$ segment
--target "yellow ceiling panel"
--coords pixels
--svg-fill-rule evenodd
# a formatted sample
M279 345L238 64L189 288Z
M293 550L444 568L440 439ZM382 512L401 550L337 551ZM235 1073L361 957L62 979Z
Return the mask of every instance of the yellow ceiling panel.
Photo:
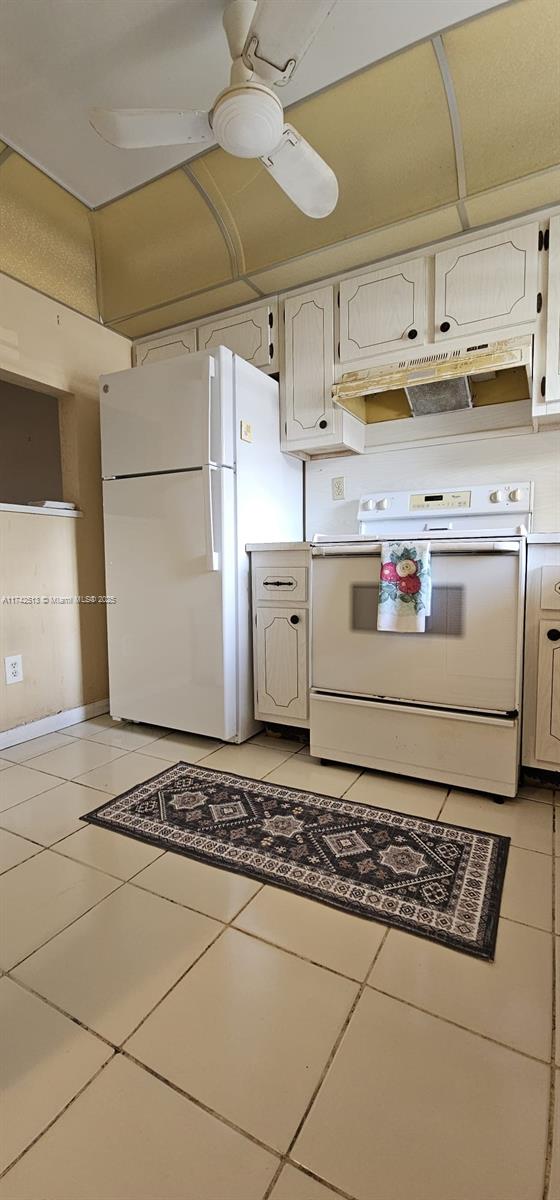
M387 227L292 260L250 277L260 290L268 294L296 287L318 279L350 270L355 267L365 266L382 258L453 235L461 231L461 224L455 205Z
M133 337L139 337L171 328L227 309L234 306L258 300L256 293L246 282L240 280L208 292L166 306L137 316L125 321L111 323L111 327L120 333Z
M517 180L503 187L489 191L467 199L464 204L470 222L474 225L489 223L552 204L560 203L560 166L559 168L521 180Z
M2 210L2 236L0 240L0 270L89 316L98 317L96 286L95 260L89 213L85 206L39 170L17 154L11 153L0 168L0 206Z
M560 161L560 5L557 0L519 0L449 31L443 40L458 103L463 139L468 193L477 192L550 166Z
M180 169L108 205L94 213L99 258L103 282L103 315L107 323L192 292L224 283L232 278L230 256L219 225L199 191Z
M220 197L224 220L235 224L243 246L247 273L253 273L287 259L451 202L457 195L455 160L446 100L432 44L426 42L375 66L291 108L288 117L335 169L340 185L340 200L332 216L314 221L304 216L288 200L259 163L233 158L217 148L198 160L214 180L214 200ZM190 169L203 182L201 169L194 160Z

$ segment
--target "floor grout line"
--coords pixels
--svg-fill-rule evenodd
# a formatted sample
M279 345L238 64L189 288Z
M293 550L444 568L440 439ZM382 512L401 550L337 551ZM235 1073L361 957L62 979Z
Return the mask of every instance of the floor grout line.
M114 1052L101 1066L95 1073L48 1123L16 1157L4 1168L0 1172L0 1181L10 1171L14 1168L17 1164L44 1136L58 1121L64 1114L101 1074L114 1059L115 1055Z
M184 1097L214 1117L235 1130L242 1136L260 1146L276 1157L280 1159L278 1169L266 1191L263 1200L267 1200L287 1163L293 1166L311 1179L315 1179L326 1186L331 1188L334 1192L347 1200L354 1200L350 1195L320 1176L316 1175L310 1170L290 1157L291 1152L303 1128L340 1046L351 1021L353 1015L359 1001L363 995L366 987L385 995L397 1002L401 1003L425 1013L437 1020L441 1020L485 1040L492 1042L500 1047L542 1064L543 1060L516 1048L499 1041L477 1031L469 1028L440 1015L429 1011L382 990L369 982L376 962L391 930L387 929L377 949L366 977L360 985L344 1022L332 1048L316 1088L295 1132L287 1150L283 1153L268 1145L220 1114L216 1112L199 1100L165 1078L137 1059L125 1049L126 1044L137 1031L174 989L186 976L191 970L217 942L227 929L233 928L237 932L252 937L256 940L300 959L320 969L326 970L353 983L359 982L352 977L348 976L312 959L308 959L298 953L258 935L233 924L238 918L260 893L266 885L262 884L228 922L222 922L222 927L216 936L186 970L157 1002L151 1010L146 1014L135 1028L129 1033L119 1048L94 1030L88 1028L81 1021L64 1010L16 978L12 979L17 985L32 993L80 1027L94 1036L113 1052L107 1063L104 1063L100 1069L76 1094L61 1111L29 1145L25 1147L19 1156L2 1172L1 1177L14 1166L17 1161L43 1136L68 1108L99 1075L109 1062L113 1061L115 1053L121 1053L126 1058L133 1062L141 1069L145 1070L149 1074L153 1075L165 1085L170 1087ZM35 953L68 928L90 912L101 903L108 899L128 883L140 890L149 891L149 889L143 889L138 882L133 882L152 864L146 864L126 880L122 880L117 876L113 876L102 868L91 867L95 870L120 883L108 896L103 897L68 924L59 930L33 951L30 954ZM550 1157L552 1125L554 1114L554 1087L555 1069L554 1065L555 1053L555 1029L553 1012L552 1041L551 1082L549 1116L549 1129L548 1152L545 1174L545 1188L543 1200L546 1200L546 1194L549 1182L550 1172ZM50 847L46 847L39 843L34 843L30 837L20 834L14 836L25 837L26 840L39 847L38 854L30 857L36 857L46 849L50 849L61 856L76 862L81 860L72 860L70 855L64 855L60 849L56 849L66 838L70 838L76 830L60 839L58 843L53 843ZM216 921L217 919L197 909L192 909L187 905L183 905L177 901L173 901L169 897L161 896L156 892L150 892L150 894L157 896L161 899L165 899L186 909L195 912L212 920ZM555 941L554 882L554 872L555 868L554 855L552 852L553 890L553 914L552 921L553 967L554 965ZM116 761L120 758L130 754L143 753L143 748L137 748L126 752L109 761ZM440 818L450 793L451 789L448 789L436 819ZM6 974L10 977L10 971L15 970L31 956L28 955L13 967L9 968ZM539 926L525 926L524 922L515 921L511 918L501 918L523 926L539 930ZM346 789L337 798L343 798L357 780L353 779ZM69 782L79 782L79 777L73 780L69 780L55 776L60 783ZM169 766L175 765L173 761L163 760L164 764L161 769L164 770ZM262 779L266 779L279 768L274 766ZM300 751L296 750L287 755L284 761L286 762ZM89 787L93 790L104 790L94 787L96 785L80 784L80 786ZM541 851L535 851L528 847L518 847L536 853L546 853ZM36 795L46 795L52 788L48 788ZM197 760L191 765L203 764L204 759ZM157 861L166 851L162 851L153 862ZM213 750L204 758L208 758L217 751ZM12 763L11 765L27 765L29 763ZM19 807L19 803L26 803L26 801L21 801L11 808ZM524 799L535 800L531 797L522 797ZM358 778L367 772L361 771ZM91 865L84 862L84 866L88 867ZM37 797L28 797L28 801ZM271 747L274 753L279 752ZM269 749L261 746L256 748ZM108 798L115 794L109 793ZM554 1005L554 991L553 993L553 1007ZM12 833L12 829L6 831ZM8 868L8 872L14 868ZM25 864L15 864L16 866ZM41 767L36 769L40 771ZM540 930L540 932L549 932Z
M121 889L125 885L125 881L118 881L110 876L106 877L119 883L119 886L113 889L104 896L101 897L86 909L75 917L69 922L47 938L40 944L22 958L5 969L5 973L8 974L20 967L33 955L41 950L52 941L60 934L71 927L84 916L91 912L100 904Z
M551 1179L555 1118L556 1090L556 1041L557 1037L556 1022L557 983L556 972L556 860L554 852L555 848L556 824L556 810L553 804L552 861L552 921L551 940L552 962L552 993L551 1038L550 1083L547 1128L547 1143L545 1156L543 1194L543 1200L548 1200Z
M65 1009L55 1001L47 997L26 981L12 975L9 970L3 975L15 985L44 1003L50 1008L77 1026L84 1032L93 1037L115 1053L120 1050L120 1046L103 1035L76 1016Z
M538 1064L546 1066L550 1063L548 1057L542 1058L504 1042L480 1031L472 1028L450 1018L415 1003L401 996L388 991L367 981L368 988L373 991L407 1007L467 1033Z
M363 981L358 988L349 1010L335 1039L315 1088L284 1154L283 1162L290 1161L290 1155L302 1131L315 1102L346 1033L358 1004L365 990L366 984L388 935L388 931L386 931L373 957L368 971ZM265 1192L262 1200L269 1200L276 1179ZM281 1174L279 1170L277 1177Z
M214 1109L203 1101L187 1091L178 1084L162 1075L157 1070L136 1057L123 1046L118 1052L128 1061L132 1063L187 1100L194 1104L203 1111L270 1154L277 1158L281 1158L282 1154L279 1150L264 1141L223 1114Z

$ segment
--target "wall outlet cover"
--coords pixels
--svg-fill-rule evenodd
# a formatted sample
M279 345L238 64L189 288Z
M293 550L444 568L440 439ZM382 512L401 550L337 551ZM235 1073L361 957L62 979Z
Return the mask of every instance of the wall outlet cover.
M253 440L253 433L252 424L248 422L241 420L240 425L240 437L243 441L251 443Z
M23 674L22 655L14 655L10 656L6 656L4 660L5 664L5 677L7 685L18 683L23 681Z
M338 477L333 477L331 482L332 494L332 500L343 500L345 497L345 477L340 476Z

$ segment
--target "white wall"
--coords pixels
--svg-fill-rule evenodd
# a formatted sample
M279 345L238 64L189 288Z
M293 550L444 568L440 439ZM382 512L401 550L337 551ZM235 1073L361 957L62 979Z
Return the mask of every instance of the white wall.
M367 491L388 489L392 491L414 489L424 491L486 482L535 481L534 531L560 532L560 430L537 433L506 434L490 437L468 437L444 444L391 449L385 447L361 455L309 462L306 466L306 535L311 538L316 532L337 533L357 531L357 506L360 496ZM339 475L345 478L345 500L332 501L331 480Z

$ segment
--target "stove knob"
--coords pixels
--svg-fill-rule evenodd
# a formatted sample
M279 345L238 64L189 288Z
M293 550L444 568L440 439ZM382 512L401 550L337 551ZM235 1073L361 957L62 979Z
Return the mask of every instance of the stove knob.
M509 500L513 502L518 502L522 499L521 493L521 489L516 488L509 491Z
M360 507L361 511L371 511L373 508L373 502L371 499L361 502Z
M503 493L499 490L491 492L489 498L492 503L499 503L503 501Z
M376 510L386 510L389 506L389 502L387 498L384 498L376 502Z

